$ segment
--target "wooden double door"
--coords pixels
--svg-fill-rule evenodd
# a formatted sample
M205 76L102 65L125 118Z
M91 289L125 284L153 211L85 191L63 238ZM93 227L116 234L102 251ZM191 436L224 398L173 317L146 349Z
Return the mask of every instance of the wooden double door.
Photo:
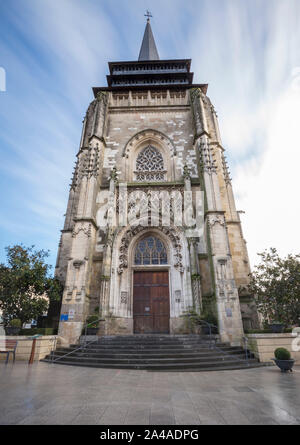
M170 304L169 303L169 282L168 271L134 271L133 290L133 307L134 333L169 333Z

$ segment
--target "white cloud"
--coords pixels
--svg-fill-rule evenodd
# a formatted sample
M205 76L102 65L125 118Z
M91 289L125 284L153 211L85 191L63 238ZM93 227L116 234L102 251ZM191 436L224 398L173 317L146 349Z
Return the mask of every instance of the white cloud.
M144 28L142 13L149 7L153 14L152 26L161 58L193 58L192 69L195 73L194 82L209 83L208 93L219 113L221 135L231 167L238 208L247 211L242 220L252 264L256 261L255 253L269 246L278 247L282 253L299 250L298 232L299 210L298 190L299 142L298 120L300 99L294 87L300 86L297 79L300 62L299 50L300 32L298 21L300 14L300 0L252 0L246 3L239 0L151 0L151 6L147 0L28 0L19 7L19 2L12 2L8 10L10 30L0 44L1 55L5 63L0 63L7 69L7 92L2 97L0 115L2 123L1 148L5 147L1 169L10 181L9 193L15 200L13 204L17 208L22 206L32 224L31 231L37 237L45 233L45 242L52 246L57 242L67 201L68 186L80 137L82 117L92 96L91 87L104 84L108 60L137 58ZM2 221L7 229L18 231L18 222L9 224L6 213ZM290 75L294 71L294 83Z
M234 189L236 193L238 209L246 210L246 215L242 217L244 234L248 244L249 253L252 264L257 263L256 253L272 246L277 248L282 255L290 253L299 253L299 241L300 201L299 197L300 187L299 173L300 159L300 142L299 126L300 106L300 94L291 88L281 95L274 101L273 108L266 130L266 137L265 150L261 155L251 159L237 166L234 172Z
M227 0L221 11L210 7L212 3L220 5L222 2L204 2L205 7L203 13L205 19L202 27L193 28L189 43L193 57L193 68L198 82L209 82L208 93L219 113L221 135L232 172L234 190L238 208L247 212L242 218L244 235L246 239L252 265L258 261L256 253L272 246L277 247L282 255L292 252L299 252L298 222L300 217L299 202L299 181L300 149L299 145L300 88L299 73L296 66L300 66L299 48L300 32L296 17L300 15L300 2L292 0L280 1L275 0L265 1L255 0L245 3L240 7L241 2L234 0ZM203 7L199 3L199 11Z

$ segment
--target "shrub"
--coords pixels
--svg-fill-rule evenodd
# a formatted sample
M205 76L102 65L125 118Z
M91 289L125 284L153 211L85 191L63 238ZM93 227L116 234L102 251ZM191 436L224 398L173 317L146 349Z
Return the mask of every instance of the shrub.
M31 336L38 335L36 334L45 335L57 335L57 328L31 328L27 329L23 329L20 331L20 335Z
M293 325L299 323L300 304L300 254L294 255L289 254L286 258L280 258L276 249L272 248L258 254L261 258L261 263L255 267L253 272L250 275L250 282L247 289L249 293L254 295L257 308L265 320L286 325Z
M97 315L91 315L87 317L86 322L90 328L98 327L99 323L98 320L99 316Z
M21 328L21 320L19 319L12 319L9 324L10 328L11 327Z
M246 334L260 334L271 333L273 332L269 329L245 329L244 332Z
M289 351L287 349L283 348L278 348L274 351L275 357L278 360L289 360L291 359L291 355Z
M247 334L264 334L273 333L273 331L269 329L244 329L244 333ZM291 328L285 328L283 332L286 333L290 333L294 330Z
M208 323L213 325L217 327L218 325L218 321L216 315L211 312L203 312L200 316L200 318Z

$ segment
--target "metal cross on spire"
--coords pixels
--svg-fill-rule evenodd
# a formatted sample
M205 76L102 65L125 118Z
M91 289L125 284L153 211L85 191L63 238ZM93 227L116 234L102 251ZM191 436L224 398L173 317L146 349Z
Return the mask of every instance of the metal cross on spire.
M150 11L148 10L147 9L146 14L143 15L147 17L147 21L149 22L150 21L150 17L153 17Z
M151 12L147 10L145 16L147 17L147 21L146 25L143 39L138 60L140 61L151 60L159 60L159 56L157 50L153 35L150 22L150 17L153 17L152 16Z

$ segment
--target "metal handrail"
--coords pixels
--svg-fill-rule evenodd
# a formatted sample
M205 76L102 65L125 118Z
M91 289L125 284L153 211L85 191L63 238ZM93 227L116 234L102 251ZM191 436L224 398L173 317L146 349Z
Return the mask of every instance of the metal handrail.
M98 338L90 342L86 343L87 331L88 326L90 326L104 319L100 317L97 319L90 323L86 323L84 326L85 331L84 338L84 342L77 348L59 357L54 360L54 353L56 346L57 339L56 336L54 340L55 342L55 346L51 352L51 362L52 364L57 361L79 350L84 349L89 345L94 343L98 341ZM224 354L232 358L237 361L241 361L239 359L216 345L216 337L212 338L212 328L216 328L218 330L217 326L204 320L199 319L201 320L197 320L197 324L205 324L209 329L209 347L213 349L213 348L218 350ZM243 335L243 340L245 344L245 361L249 367L248 346L248 338ZM190 335L192 335L191 328L191 322L190 318L194 314L187 314L189 321Z
M87 328L92 325L99 322L99 321L103 321L104 319L101 317L97 318L99 319L92 321L94 322L86 323L84 327L85 331L84 338L84 345L86 345L86 344Z
M209 329L209 344L212 349L214 341L213 343L212 333L212 328L216 328L218 331L218 327L213 324L208 322L205 320L199 319L198 321L197 319L197 324L205 324ZM192 314L187 314L187 315L189 318L189 322L190 336L192 333L191 325L191 321L190 318L194 315Z
M74 349L71 351L63 355L58 357L54 360L53 361L53 357L51 363L53 364L55 362L75 352L82 349L86 348L86 346L87 346L98 341L98 339L97 339L92 341L88 343L87 343L84 345L80 345L78 348Z
M221 348L216 345L216 338L214 342L213 343L212 334L212 328L214 328L218 329L218 327L213 324L206 321L207 320L203 320L199 319L201 320L197 320L197 324L204 324L209 327L209 343L211 348L214 348L224 354L232 358L237 361L239 361L239 359L233 355L225 351ZM243 336L243 340L245 344L245 360L248 366L249 366L248 347L247 348L248 338ZM191 328L190 317L194 316L192 314L187 314L189 318L189 322L190 334L191 332Z
M243 340L245 349L245 359L248 364L249 364L248 351L248 338L245 336L243 336Z
M53 340L53 346L51 352L51 360L53 363L54 353L55 349L56 349L57 342L57 338L56 336Z
M93 321L94 322L86 323L83 327L85 331L84 338L84 342L77 348L61 356L60 356L54 360L53 358L54 354L54 351L52 351L52 358L51 362L52 364L57 361L79 350L84 349L89 345L98 341L98 338L88 343L86 343L86 340L87 334L86 334L88 326L92 325L99 322L99 321L104 319L101 317L98 318L98 319Z

